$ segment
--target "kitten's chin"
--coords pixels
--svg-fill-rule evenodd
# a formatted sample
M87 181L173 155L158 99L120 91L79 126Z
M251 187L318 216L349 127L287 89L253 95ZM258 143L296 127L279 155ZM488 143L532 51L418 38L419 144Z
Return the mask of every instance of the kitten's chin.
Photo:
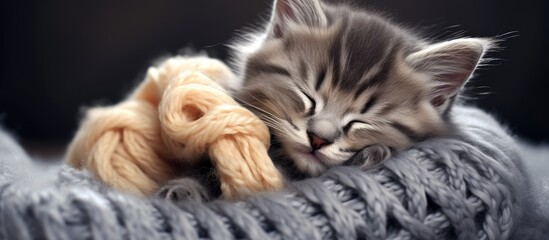
M307 174L311 176L317 176L326 171L327 167L314 155L309 153L293 152L294 153L290 153L290 156L293 160L297 168L302 172Z

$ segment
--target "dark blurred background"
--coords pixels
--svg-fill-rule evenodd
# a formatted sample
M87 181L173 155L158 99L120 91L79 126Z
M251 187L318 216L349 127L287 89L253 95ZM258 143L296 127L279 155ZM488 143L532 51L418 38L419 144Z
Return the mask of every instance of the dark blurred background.
M146 69L156 57L175 53L187 46L207 50L212 56L225 59L228 55L225 44L239 31L258 23L262 17L268 17L271 0L135 0L129 1L36 0L32 1L5 1L1 2L2 36L0 94L0 124L18 136L28 150L35 154L59 153L76 131L81 106L116 103L142 78ZM504 49L490 56L500 59L481 72L469 87L478 105L495 114L519 136L535 141L549 140L549 80L547 76L548 36L548 10L546 0L515 1L481 0L446 1L434 0L398 0L388 1L376 0L364 1L356 0L355 3L389 13L398 21L410 26L427 26L431 36L447 37L456 32L463 32L467 36L514 36L500 44Z

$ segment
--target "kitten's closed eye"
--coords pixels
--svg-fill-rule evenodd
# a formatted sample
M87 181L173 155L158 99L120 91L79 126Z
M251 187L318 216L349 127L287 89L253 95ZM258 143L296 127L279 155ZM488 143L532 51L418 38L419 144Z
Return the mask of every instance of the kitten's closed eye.
M313 98L306 94L305 95L309 100L311 105L310 106L307 112L307 115L310 116L314 115L316 108L316 102Z
M306 114L307 117L313 116L315 113L317 106L317 104L315 100L308 94L304 91L300 89L299 93L298 94L302 99L304 106L304 110Z
M378 97L375 95L374 95L370 97L367 102L361 110L360 113L363 114L367 113L377 101Z
M353 120L348 123L347 123L343 129L345 133L347 133L354 127L358 127L356 126L360 127L360 125L363 125L368 124L364 122L359 120Z
M320 90L320 88L322 85L326 77L326 72L325 68L321 68L324 70L320 71L320 72L317 78L317 80L315 84L315 90L318 91Z

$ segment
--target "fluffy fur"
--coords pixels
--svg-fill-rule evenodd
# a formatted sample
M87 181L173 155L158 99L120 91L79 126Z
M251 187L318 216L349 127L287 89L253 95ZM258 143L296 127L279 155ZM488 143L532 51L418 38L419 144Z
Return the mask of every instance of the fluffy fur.
M284 153L299 170L309 175L317 175L329 168L338 165L354 165L366 168L378 165L396 151L402 150L427 138L451 133L451 120L447 114L464 84L469 78L491 44L491 40L478 38L465 38L437 43L418 37L401 27L376 14L342 4L334 5L315 0L276 0L273 5L272 17L262 32L249 35L234 45L236 60L242 80L242 85L235 95L238 100L262 118L269 126Z

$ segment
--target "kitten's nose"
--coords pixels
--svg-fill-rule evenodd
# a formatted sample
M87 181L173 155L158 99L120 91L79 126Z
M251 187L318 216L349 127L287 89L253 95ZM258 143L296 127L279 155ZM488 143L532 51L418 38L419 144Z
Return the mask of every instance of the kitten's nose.
M322 138L311 132L307 132L309 138L310 144L314 151L319 149L326 145L330 144L331 142L326 139Z

